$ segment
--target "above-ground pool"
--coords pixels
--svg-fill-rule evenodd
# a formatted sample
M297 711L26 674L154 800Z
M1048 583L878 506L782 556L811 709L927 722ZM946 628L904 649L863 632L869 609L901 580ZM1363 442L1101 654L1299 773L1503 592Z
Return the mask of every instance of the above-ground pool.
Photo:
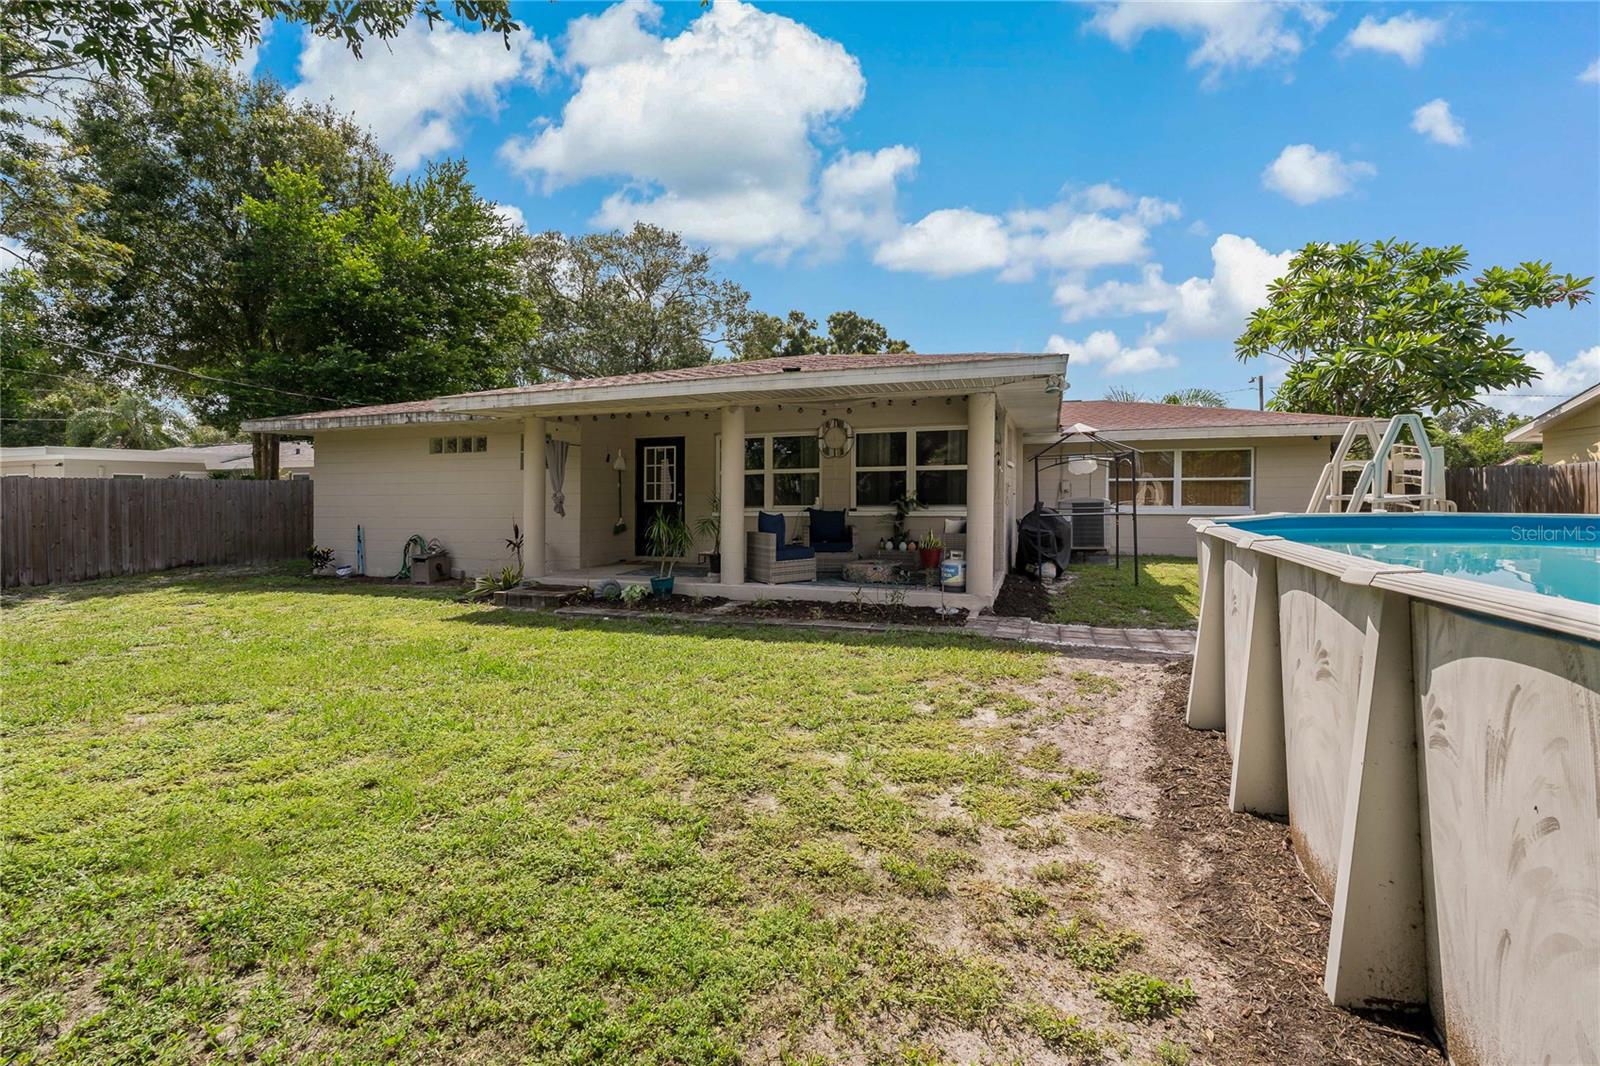
M1600 519L1561 515L1374 514L1347 515L1317 514L1237 520L1229 525L1387 564L1414 567L1429 573L1470 580L1499 587L1600 605Z
M1232 760L1232 808L1287 819L1294 852L1333 912L1324 985L1335 1004L1368 1008L1426 1005L1453 1062L1477 1066L1600 1061L1600 642L1600 519L1590 515L1376 514L1278 515L1195 521L1201 574L1200 618L1188 708L1190 726L1223 730Z

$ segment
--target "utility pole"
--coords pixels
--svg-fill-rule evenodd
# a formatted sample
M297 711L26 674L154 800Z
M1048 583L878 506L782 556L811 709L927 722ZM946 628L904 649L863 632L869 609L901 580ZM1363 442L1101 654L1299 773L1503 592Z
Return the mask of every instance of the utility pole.
M1258 410L1264 411L1265 398L1264 397L1264 375L1258 375L1248 379L1258 385Z

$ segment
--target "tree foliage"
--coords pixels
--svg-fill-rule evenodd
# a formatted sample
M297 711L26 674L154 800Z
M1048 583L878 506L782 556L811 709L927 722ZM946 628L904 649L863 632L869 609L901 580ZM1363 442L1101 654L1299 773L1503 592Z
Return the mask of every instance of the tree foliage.
M641 221L630 230L575 236L550 231L531 238L522 264L528 295L541 313L541 330L527 350L530 374L568 378L606 376L699 365L709 361L718 344L734 344L746 324L748 294L741 286L714 273L709 251L688 246L678 234Z
M827 317L827 334L817 334L817 321L798 310L791 310L786 318L755 311L749 318L735 345L735 354L742 359L758 359L818 354L871 354L907 352L911 350L908 342L890 337L886 328L878 322L853 311L837 311Z
M1274 409L1384 418L1407 411L1440 412L1473 408L1484 391L1524 386L1538 377L1510 337L1489 330L1525 316L1528 310L1589 301L1592 278L1557 275L1548 263L1526 262L1515 268L1490 267L1468 281L1468 254L1462 246L1426 247L1401 241L1308 245L1293 256L1286 274L1271 285L1268 305L1254 312L1235 346L1242 361L1265 355L1285 361L1289 374L1270 402Z
M1116 402L1153 402L1171 405L1194 406L1220 408L1227 406L1225 397L1214 390L1203 387L1190 387L1172 390L1153 400L1134 389L1124 386L1115 385L1108 388L1104 398Z
M512 383L535 318L517 275L522 241L474 191L461 164L443 164L402 185L391 180L389 161L362 129L329 109L291 102L275 83L238 78L216 68L193 67L145 90L120 82L104 82L79 102L71 127L92 181L107 191L105 205L83 223L89 231L127 249L127 263L110 282L81 293L72 317L82 347L122 357L100 369L127 368L129 357L179 368L179 376L158 368L136 368L139 383L150 389L176 389L206 422L231 430L243 419L360 403L376 403Z
M1446 466L1483 466L1498 465L1511 459L1534 456L1540 449L1537 445L1507 443L1506 434L1529 421L1526 417L1507 414L1487 405L1468 410L1452 410L1439 415L1429 426L1432 443L1444 446Z

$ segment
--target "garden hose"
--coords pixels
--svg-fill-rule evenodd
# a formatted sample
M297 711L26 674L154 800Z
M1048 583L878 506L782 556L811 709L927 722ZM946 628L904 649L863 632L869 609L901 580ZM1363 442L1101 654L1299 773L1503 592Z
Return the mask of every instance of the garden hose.
M429 543L421 534L413 534L406 543L403 549L402 565L400 569L393 577L397 580L409 579L411 575L412 548L415 544L419 554L427 554L429 550Z

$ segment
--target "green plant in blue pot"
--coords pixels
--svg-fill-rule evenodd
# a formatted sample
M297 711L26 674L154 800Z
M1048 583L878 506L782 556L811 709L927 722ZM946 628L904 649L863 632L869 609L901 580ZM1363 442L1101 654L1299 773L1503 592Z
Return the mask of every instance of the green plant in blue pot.
M652 591L659 597L664 598L672 594L674 579L672 571L677 559L686 556L692 549L694 541L693 533L681 515L658 511L646 529L646 541L651 554L659 559L660 570L659 575L651 579Z

